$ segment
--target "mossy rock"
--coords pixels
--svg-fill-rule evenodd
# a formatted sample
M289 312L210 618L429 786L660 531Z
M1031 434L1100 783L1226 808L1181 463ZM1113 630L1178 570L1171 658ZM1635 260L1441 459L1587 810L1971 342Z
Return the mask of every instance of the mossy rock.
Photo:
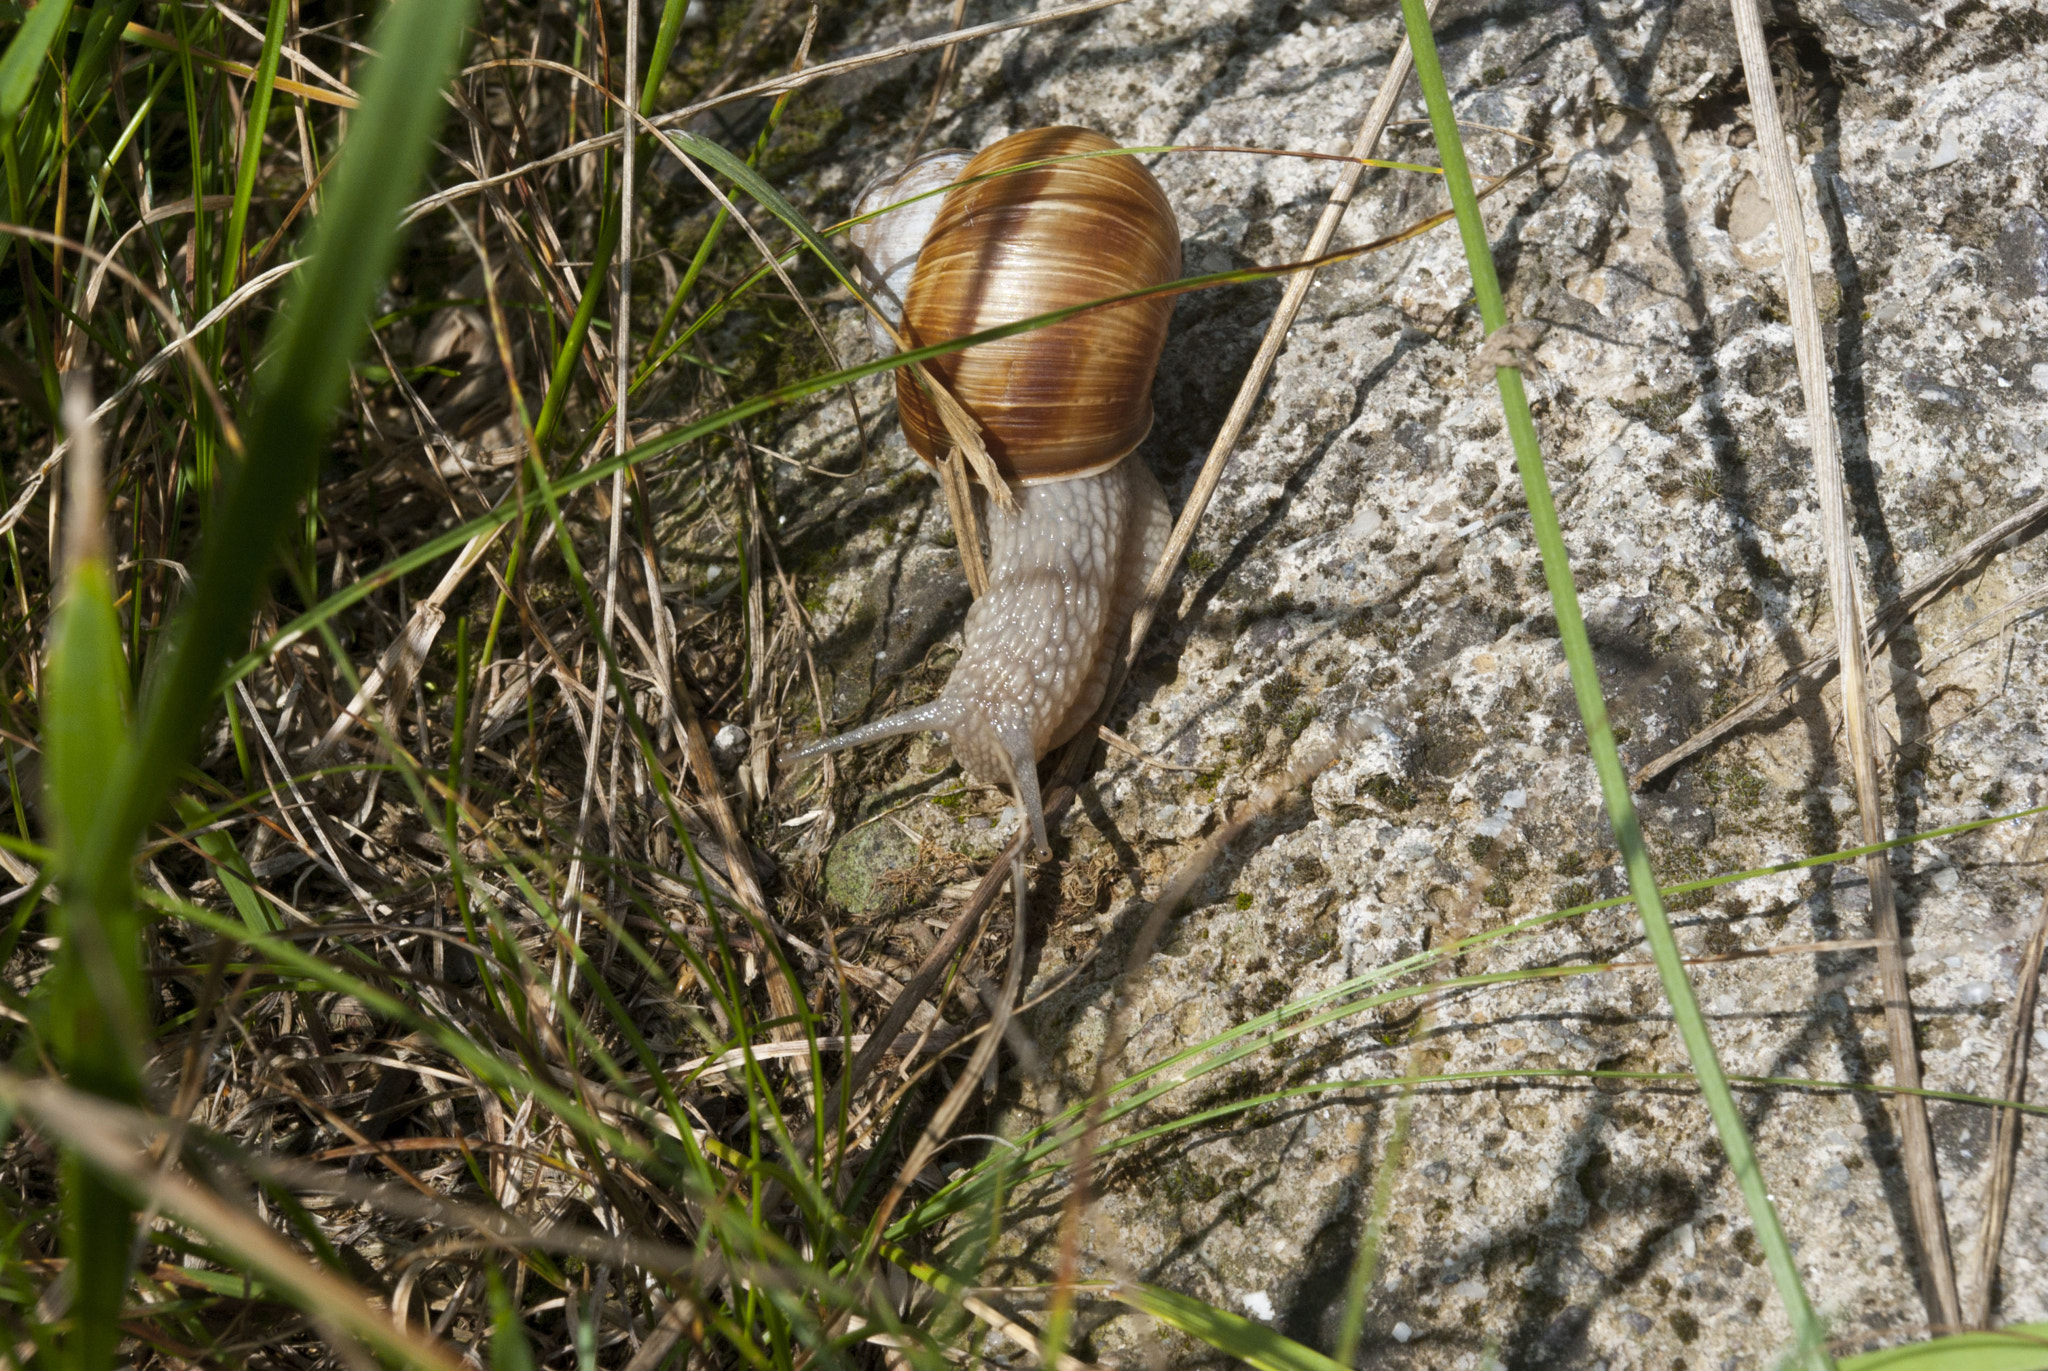
M825 884L828 897L857 918L887 912L896 899L883 877L914 865L918 845L891 823L870 823L847 834L834 845L825 864Z

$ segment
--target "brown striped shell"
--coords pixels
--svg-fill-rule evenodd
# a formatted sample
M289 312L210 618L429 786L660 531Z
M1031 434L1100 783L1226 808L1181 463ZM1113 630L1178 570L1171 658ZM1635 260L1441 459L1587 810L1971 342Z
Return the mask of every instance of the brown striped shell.
M905 334L910 347L929 345L1070 306L1178 279L1181 261L1177 219L1155 179L1134 157L1116 156L1065 162L962 185L948 193L923 245L905 304ZM931 360L928 365L982 426L989 453L1006 477L1022 486L1097 472L1109 468L1138 445L1152 425L1151 387L1173 307L1172 297L1156 297L1088 312L1063 322ZM963 182L1010 166L1118 146L1093 130L1054 126L1015 134L979 152L959 174ZM915 451L931 462L951 443L928 396L906 369L897 373L901 425Z

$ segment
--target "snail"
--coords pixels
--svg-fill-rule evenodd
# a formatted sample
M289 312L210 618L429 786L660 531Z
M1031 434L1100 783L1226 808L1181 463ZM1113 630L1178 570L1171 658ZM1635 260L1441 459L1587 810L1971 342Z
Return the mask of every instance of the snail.
M993 464L1015 492L1014 511L988 500L989 586L966 613L962 654L937 699L820 742L795 755L798 759L919 730L943 733L966 773L1012 789L1041 860L1050 853L1037 778L1037 760L1084 728L1102 701L1148 572L1165 545L1172 521L1159 483L1133 453L1153 423L1150 391L1173 306L1170 297L1146 297L934 359L925 365L977 421ZM1094 157L974 180L1007 167L1118 147L1109 138L1086 129L1055 127L1016 133L971 156L958 150L930 154L863 193L860 213L957 181L956 188L878 216L852 231L858 269L909 347L919 347L1179 278L1180 246L1176 217L1151 173L1127 155ZM933 402L907 368L897 370L898 411L908 442L927 463L937 465L951 444ZM872 319L869 326L885 350L895 343Z

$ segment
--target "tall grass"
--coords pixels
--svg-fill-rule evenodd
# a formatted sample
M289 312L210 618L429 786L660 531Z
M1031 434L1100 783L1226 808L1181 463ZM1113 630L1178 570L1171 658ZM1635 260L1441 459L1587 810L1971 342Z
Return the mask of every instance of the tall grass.
M442 110L440 95L468 25L467 5L391 7L372 38L378 52L327 202L314 222L309 254L253 380L247 443L229 441L235 460L222 477L215 535L201 543L193 587L142 666L147 686L131 727L127 698L128 670L99 520L100 456L83 376L74 377L66 403L73 467L71 520L44 688L46 802L51 813L60 952L40 1008L55 1061L74 1087L125 1105L139 1100L150 1011L142 971L143 927L132 887L133 860L142 831L161 807L216 700L220 672L246 635L282 532L307 497L381 278L396 248L398 216L421 171ZM134 1194L74 1147L64 1163L65 1252L71 1264L73 1314L63 1360L82 1371L112 1364L128 1282ZM224 256L230 280L237 272L257 139L251 137ZM30 26L15 42L54 45ZM275 72L276 42L266 39L266 74ZM274 7L272 37L281 41L283 3ZM267 109L267 87L254 108Z
M994 1128L970 1089L951 1138L922 1137L950 1074L994 1058L990 1017L958 1007L1011 947L964 954L914 1031L885 1045L900 1071L829 1092L896 983L820 911L809 843L851 807L843 794L747 790L712 756L706 718L774 719L774 673L809 669L807 631L753 421L945 349L834 368L795 299L844 279L828 234L793 196L780 133L800 94L732 136L632 126L638 153L699 172L640 210L681 268L615 332L604 324L626 218L618 164L626 101L642 114L794 64L803 36L797 6L724 5L693 31L683 0L663 4L644 79L619 79L620 17L599 7L395 0L369 28L360 9L272 1L245 28L213 9L44 3L23 12L0 58L0 129L10 224L0 268L15 456L4 471L6 729L13 822L0 847L21 883L0 933L12 1065L0 1074L8 1209L0 1218L0 1314L16 1358L69 1367L294 1360L332 1364L805 1367L1053 1358L1035 1318L1045 1289L986 1285L1021 1210L1064 1195L1081 1107L975 1151L963 1136ZM1522 944L1601 905L1557 911L1383 966L1113 1077L1100 1110L1107 1155L1215 1127L1284 1098L1417 1099L1468 1080L1557 1082L1573 1073L1407 1073L1187 1103L1246 1059L1396 1005L1555 977L1635 975L1620 963L1457 973L1459 955ZM1610 792L1638 906L1695 1061L1692 1076L1595 1072L1619 1089L1702 1089L1721 1124L1735 1089L1854 1089L1857 1082L1731 1082L1718 1076L1622 792ZM1132 1278L1060 1293L1128 1307L1267 1371L1329 1371L1331 1357L1184 1293ZM1576 680L1587 653L1527 417L1501 376ZM1491 277L1424 23L1416 50L1476 279ZM1366 1238L1342 1351L1355 1347L1376 1268ZM1594 686L1581 693L1604 782L1616 766ZM616 436L619 348L646 431ZM463 194L406 228L413 197L430 185ZM753 845L771 846L785 881L763 895ZM1179 290L1284 275L1280 267L1202 277ZM1755 1175L1737 1124L1722 1137L1740 1178ZM946 1141L949 1169L908 1168Z

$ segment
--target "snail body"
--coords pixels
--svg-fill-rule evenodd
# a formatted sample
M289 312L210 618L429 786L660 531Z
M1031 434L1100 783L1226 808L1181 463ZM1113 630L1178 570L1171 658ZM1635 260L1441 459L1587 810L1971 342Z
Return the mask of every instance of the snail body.
M925 364L977 421L996 467L1015 488L1015 510L987 501L990 588L967 612L961 657L936 700L806 748L805 756L914 731L941 731L969 775L1011 786L1040 853L1049 847L1035 771L1038 759L1083 729L1102 701L1148 572L1164 547L1172 522L1162 490L1145 465L1129 456L1152 425L1150 390L1172 308L1171 298L1154 297L1081 314L1053 325L933 359ZM968 184L880 216L855 231L857 262L885 313L901 302L900 332L911 346L921 346L1175 279L1180 271L1179 235L1171 209L1150 173L1129 156L1094 157L973 181L975 177L1022 163L1116 148L1109 139L1087 130L1054 127L1012 135L971 158L956 152L932 154L862 196L863 211L957 180ZM898 370L897 395L905 436L927 462L939 461L950 443L931 401L907 368Z

